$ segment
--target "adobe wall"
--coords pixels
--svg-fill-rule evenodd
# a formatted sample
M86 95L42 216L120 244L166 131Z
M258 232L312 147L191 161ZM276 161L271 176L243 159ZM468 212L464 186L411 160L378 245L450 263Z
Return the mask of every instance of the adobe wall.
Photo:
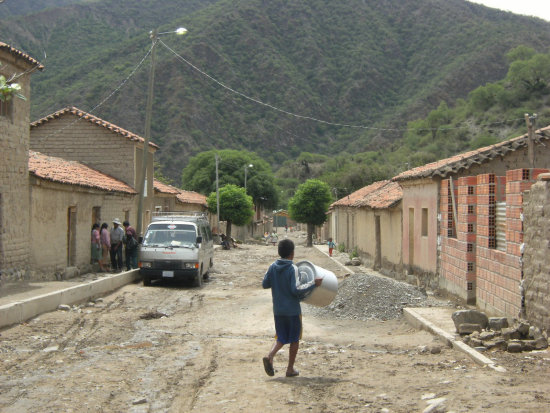
M31 137L30 146L32 150L48 155L81 162L93 168L124 182L135 188L134 166L134 143L126 138L95 124L71 114L66 114L58 118L53 119L40 125L31 128Z
M85 119L81 119L72 114L65 114L59 118L55 118L31 128L30 148L43 154L81 162L86 165L124 182L139 192L138 180L141 174L142 164L143 145L118 134L103 127L92 123ZM149 148L150 155L147 171L147 185L143 211L143 223L144 229L150 221L150 214L146 211L154 211L154 205L153 200L154 150Z
M31 253L29 258L31 279L46 279L51 280L62 277L68 265L68 213L69 207L76 207L76 250L74 266L78 267L81 273L89 270L91 257L90 240L92 221L92 207L101 207L101 222L106 222L112 229L112 220L117 217L122 221L127 218L133 226L135 225L137 206L137 196L119 194L67 185L57 184L31 177L31 216L30 249Z
M26 274L29 250L28 245L29 220L28 173L29 127L30 99L30 75L24 75L16 81L23 87L20 93L28 99L12 98L12 112L10 117L0 116L0 269L4 279L17 279L24 278ZM15 73L22 73L29 67L20 65L17 59L9 53L0 50L0 74L8 78Z
M542 329L550 332L550 279L549 275L550 261L550 176L542 175L540 180L531 187L529 193L525 194L523 206L524 210L524 238L525 248L523 256L523 266L526 318L532 323Z
M434 281L437 270L438 246L438 223L437 218L439 210L438 200L439 196L438 183L430 179L400 182L403 188L402 213L403 224L402 237L403 265L408 269L408 273L412 273L421 278L418 282L433 287ZM427 235L422 235L422 209L427 209L428 218L427 223Z

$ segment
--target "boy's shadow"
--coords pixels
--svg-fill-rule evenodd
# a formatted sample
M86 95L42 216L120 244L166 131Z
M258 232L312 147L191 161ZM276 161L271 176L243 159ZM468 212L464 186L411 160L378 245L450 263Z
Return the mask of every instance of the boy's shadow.
M284 384L312 387L328 385L333 385L342 382L343 380L337 378L331 377L308 377L299 376L295 377L278 377L271 380Z

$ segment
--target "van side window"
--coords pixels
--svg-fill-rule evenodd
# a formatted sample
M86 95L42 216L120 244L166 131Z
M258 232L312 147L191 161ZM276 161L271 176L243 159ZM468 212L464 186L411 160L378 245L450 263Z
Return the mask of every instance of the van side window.
M201 231L201 236L202 234L203 239L205 242L209 241L206 231L206 230L205 226L201 225L200 227Z
M210 227L211 226L206 226L206 231L208 235L208 241L212 240L212 233Z

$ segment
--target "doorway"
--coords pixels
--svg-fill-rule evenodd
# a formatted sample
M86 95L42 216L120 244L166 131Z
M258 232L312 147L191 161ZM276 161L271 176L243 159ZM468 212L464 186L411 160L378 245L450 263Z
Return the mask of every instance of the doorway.
M68 212L67 235L67 266L70 267L75 265L76 261L76 223L77 217L76 215L77 211L77 207L69 207Z
M412 273L412 269L414 265L414 252L415 248L414 243L414 230L415 226L414 217L414 208L409 208L409 214L408 237L408 242L409 246L408 251L409 253L408 260L409 269Z
M375 219L375 253L374 268L375 270L379 270L382 266L382 262L381 239L381 229L380 216L376 214Z

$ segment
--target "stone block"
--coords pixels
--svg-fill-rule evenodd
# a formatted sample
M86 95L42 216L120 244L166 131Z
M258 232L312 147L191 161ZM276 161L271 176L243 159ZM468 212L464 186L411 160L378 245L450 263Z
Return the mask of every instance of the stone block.
M517 330L523 338L527 338L529 333L530 327L530 326L528 323L524 322L520 322L517 327Z
M480 333L482 329L481 325L472 323L460 323L458 327L458 333L462 335L469 334L470 334L476 331Z
M534 344L536 350L542 350L548 348L548 341L546 338L542 337L539 338L534 340L535 344L535 346Z
M520 334L517 330L516 328L505 328L501 330L502 338L506 340L515 340L520 339Z
M495 333L490 331L484 331L480 333L480 338L482 341L491 340L495 337Z
M523 349L523 343L519 340L512 340L508 342L507 351L511 353L518 353L522 351Z
M506 317L490 317L488 320L488 328L495 331L499 331L505 328L509 327L508 320Z
M487 315L479 311L475 310L460 310L452 313L452 319L454 323L457 330L460 324L476 324L480 325L482 329L486 328L488 324L488 319Z

